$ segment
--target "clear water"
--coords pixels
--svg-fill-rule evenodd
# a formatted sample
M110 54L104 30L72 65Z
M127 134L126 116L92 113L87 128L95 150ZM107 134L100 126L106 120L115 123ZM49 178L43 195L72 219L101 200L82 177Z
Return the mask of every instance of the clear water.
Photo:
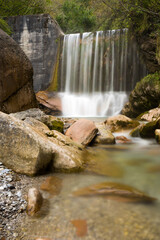
M142 141L138 138L135 138L133 144L123 144L95 146L92 150L104 160L113 162L117 167L124 171L121 177L104 176L103 175L85 172L74 174L54 174L52 175L57 176L63 180L63 187L61 193L57 196L49 198L45 194L46 200L42 212L39 216L32 218L27 217L23 228L24 239L32 240L38 237L43 237L58 240L75 240L79 239L90 240L90 239L97 240L159 240L160 238L160 180L160 147L153 140L146 140ZM136 188L157 199L156 203L152 204L143 204L119 202L97 196L91 197L75 197L72 193L80 188L107 181L105 182L112 181L126 184ZM75 227L71 221L76 219L80 219L85 221L87 225L87 233L82 237L77 236Z

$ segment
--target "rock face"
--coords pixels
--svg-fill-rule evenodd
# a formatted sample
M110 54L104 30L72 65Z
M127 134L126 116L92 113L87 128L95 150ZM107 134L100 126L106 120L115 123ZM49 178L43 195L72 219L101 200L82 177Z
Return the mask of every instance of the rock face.
M0 152L0 158L2 163L15 171L19 173L30 175L34 175L47 168L49 164L53 168L59 171L72 171L79 170L83 168L83 162L82 149L79 145L72 143L71 145L71 139L68 144L66 138L64 141L62 136L67 137L62 134L58 139L48 128L41 123L37 128L38 120L25 119L26 122L22 121L4 113L0 112L0 126L1 130L0 135L0 143L1 147Z
M73 141L75 141L83 145L88 145L93 139L96 135L98 131L98 130L93 122L89 120L85 119L81 119L77 121L66 131L65 135L70 137Z
M98 135L95 137L94 142L94 143L103 144L114 144L115 142L115 138L111 132L112 131L109 131L106 127L104 123L97 123L95 124L98 129Z
M11 17L8 18L8 24L12 27L13 31L12 37L20 46L26 54L30 60L33 66L34 72L34 89L37 93L40 90L45 90L53 79L56 72L56 62L58 54L60 41L59 42L59 37L63 35L63 34L58 24L47 14L40 14L36 15L21 16Z
M105 122L106 125L108 129L112 132L124 130L130 129L138 126L139 124L139 122L137 121L135 121L123 115L116 115L118 116L109 117Z
M14 112L27 109L36 106L36 101L32 86L33 82L33 70L30 62L24 53L21 49L16 42L0 29L0 47L1 45L0 52L0 110L7 113Z
M160 107L154 109L152 109L146 113L143 114L140 118L140 120L146 121L150 121L148 122L153 121L154 121L158 118L160 117Z
M154 108L158 107L160 103L160 73L157 72L157 73L150 75L147 76L137 83L135 88L131 93L129 98L129 102L125 105L122 111L122 115L123 114L130 117L136 117L142 113L151 109Z

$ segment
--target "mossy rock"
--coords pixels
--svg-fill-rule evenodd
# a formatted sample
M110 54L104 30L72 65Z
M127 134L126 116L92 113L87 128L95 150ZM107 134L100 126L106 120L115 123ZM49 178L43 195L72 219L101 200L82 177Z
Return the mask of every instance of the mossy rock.
M132 130L129 134L131 137L140 137L140 132L141 128L145 125L143 124L142 124L138 126Z
M155 131L156 129L160 129L160 117L158 120L150 122L144 125L140 130L140 136L143 138L154 138L155 136Z
M51 129L49 130L54 130L58 131L62 133L63 131L64 123L62 121L58 120L54 120L50 122L52 123L51 124L49 128Z
M147 111L153 108L157 108L160 103L160 72L157 72L153 74L150 74L145 77L139 82L137 83L135 88L131 93L129 98L129 102L125 105L121 113L127 116L133 118L138 116L145 111Z

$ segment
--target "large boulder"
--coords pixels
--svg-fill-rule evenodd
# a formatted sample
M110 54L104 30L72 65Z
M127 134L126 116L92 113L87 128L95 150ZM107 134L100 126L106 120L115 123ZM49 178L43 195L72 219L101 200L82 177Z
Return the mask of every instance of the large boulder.
M1 127L0 136L0 143L1 147L0 152L0 159L3 164L10 168L19 173L30 175L34 175L47 168L49 164L55 169L59 171L69 171L78 170L83 168L82 150L77 146L65 145L64 142L60 141L55 137L51 136L47 137L46 133L44 132L42 128L37 129L35 122L33 127L33 121L29 124L28 123L1 112L0 113L0 129Z
M120 131L122 130L126 130L137 127L139 124L139 122L131 119L123 115L116 115L118 116L113 116L108 118L105 122L106 125L108 129L112 132Z
M70 137L72 140L77 142L83 145L87 145L93 140L96 135L98 131L98 130L93 122L87 119L81 119L77 121L66 131L65 135Z
M33 71L32 66L30 62L24 53L15 41L11 38L4 32L0 28L0 86L0 110L7 113L14 112L31 108L36 106L36 101L35 96L33 90Z
M158 73L148 75L139 82L137 83L135 88L131 93L129 98L129 102L125 105L121 113L129 117L136 117L143 113L144 112L150 110L150 109L158 107L160 103L160 72L156 72Z
M158 143L160 144L160 129L156 129L155 132L155 137Z

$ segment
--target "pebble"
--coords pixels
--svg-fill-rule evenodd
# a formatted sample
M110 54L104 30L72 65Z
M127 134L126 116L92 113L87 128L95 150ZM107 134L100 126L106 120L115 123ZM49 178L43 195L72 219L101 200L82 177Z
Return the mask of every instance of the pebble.
M1 215L0 222L0 239L5 239L9 240L11 239L15 239L19 236L18 235L17 233L12 233L14 232L15 224L12 223L17 221L16 220L16 219L20 213L24 212L26 208L26 202L22 197L21 186L20 182L16 181L16 174L9 169L5 168L1 162L0 163L0 211Z

